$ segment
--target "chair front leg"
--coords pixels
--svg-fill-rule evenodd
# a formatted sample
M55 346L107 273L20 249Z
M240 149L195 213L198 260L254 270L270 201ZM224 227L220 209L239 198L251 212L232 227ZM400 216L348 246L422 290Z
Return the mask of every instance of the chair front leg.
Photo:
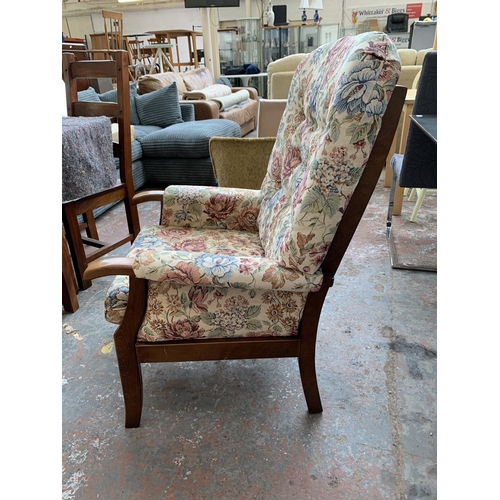
M114 339L125 405L125 428L132 428L139 427L141 418L143 395L141 367L137 355L135 346L137 334L143 319L146 307L147 295L147 281L130 276L129 300L126 312L120 327L115 332Z

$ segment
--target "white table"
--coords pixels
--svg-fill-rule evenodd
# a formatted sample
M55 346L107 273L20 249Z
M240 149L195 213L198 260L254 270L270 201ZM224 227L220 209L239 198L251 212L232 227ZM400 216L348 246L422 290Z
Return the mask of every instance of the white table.
M257 77L267 77L267 73L263 72L265 73L260 72L262 73L251 74L247 74L227 75L220 75L229 79L238 78L242 79L242 85L244 86L248 86L248 85L250 78Z
M165 72L164 71L163 61L165 61L167 65L173 73L175 71L173 66L166 53L164 50L176 46L176 44L162 43L154 43L152 44L144 45L143 48L146 49L151 49L156 52L154 52L154 56L150 71L150 74L154 72L156 61L159 64L161 73Z

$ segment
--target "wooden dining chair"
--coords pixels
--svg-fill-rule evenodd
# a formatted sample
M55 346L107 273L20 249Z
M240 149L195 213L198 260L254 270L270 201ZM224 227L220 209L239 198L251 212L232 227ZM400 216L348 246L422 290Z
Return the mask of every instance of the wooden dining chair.
M114 156L119 159L119 178L117 184L112 188L71 201L62 204L63 223L79 289L86 289L91 285L91 281L82 277L88 263L101 257L116 248L134 239L139 231L139 219L136 205L130 204L134 193L132 170L131 135L130 120L130 93L128 77L128 56L126 51L121 50L112 52L113 60L103 61L77 61L74 55L70 53L63 54L63 74L66 90L67 116L88 116L92 117L107 116L118 122L119 138L118 143L114 144ZM97 208L124 200L128 231L125 236L115 241L102 241L99 236L93 212ZM82 78L114 78L117 83L117 102L78 102L77 81Z
M105 48L101 48L91 49L88 51L91 57L97 55L109 60L113 58L116 50L126 50L128 57L128 67L129 79L135 82L134 65L132 52L128 44L128 40L123 35L123 14L120 12L106 10L102 10L102 14L104 23L104 38Z

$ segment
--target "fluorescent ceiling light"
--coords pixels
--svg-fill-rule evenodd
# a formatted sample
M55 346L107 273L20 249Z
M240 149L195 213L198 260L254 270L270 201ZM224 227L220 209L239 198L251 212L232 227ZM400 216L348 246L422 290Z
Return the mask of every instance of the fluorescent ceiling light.
M144 0L118 0L118 3L122 3L135 2L141 2Z

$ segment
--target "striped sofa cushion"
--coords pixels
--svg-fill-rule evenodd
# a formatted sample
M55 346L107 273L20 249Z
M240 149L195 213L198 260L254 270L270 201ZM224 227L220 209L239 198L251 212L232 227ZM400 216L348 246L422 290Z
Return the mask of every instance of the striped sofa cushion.
M141 125L154 125L164 128L174 124L183 122L178 96L177 87L175 81L169 86L165 87L150 93L142 95L136 95L136 105Z
M215 136L230 137L240 137L241 133L239 125L233 121L220 119L209 119L182 123L153 132L145 136L141 137L140 132L136 132L136 137L141 143L143 153L143 157L156 158L202 158L210 156L209 147L209 142L211 138Z
M139 116L137 111L136 100L137 93L136 86L135 82L130 85L130 121L131 125L139 125L140 121ZM101 102L117 102L117 91L118 90L114 89L98 95Z

